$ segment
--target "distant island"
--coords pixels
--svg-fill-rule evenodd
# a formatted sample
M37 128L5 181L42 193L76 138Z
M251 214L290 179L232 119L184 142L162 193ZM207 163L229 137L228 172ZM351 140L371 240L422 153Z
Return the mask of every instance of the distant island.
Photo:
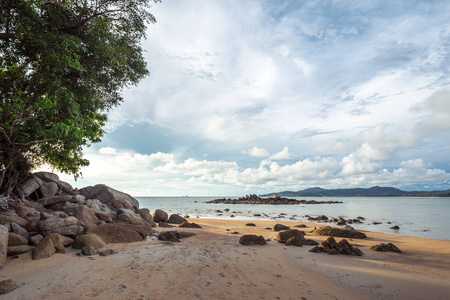
M216 203L229 204L249 204L253 205L257 204L268 205L287 205L310 204L333 204L342 203L342 201L327 201L305 200L300 200L284 198L276 194L271 197L266 198L262 198L254 194L252 194L237 199L225 198L212 200L205 203L213 203L218 204Z
M385 187L376 186L369 188L334 189L324 189L319 187L309 188L304 190L294 191L284 191L275 193L282 197L450 197L450 190L438 191L405 191L391 187ZM274 193L270 193L259 196L266 197L273 195Z

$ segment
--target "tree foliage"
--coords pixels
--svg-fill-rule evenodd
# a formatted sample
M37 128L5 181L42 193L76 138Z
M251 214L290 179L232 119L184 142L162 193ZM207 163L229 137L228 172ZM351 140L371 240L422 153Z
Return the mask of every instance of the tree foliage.
M140 42L145 37L146 23L154 23L155 19L149 11L151 0L0 0L0 194L10 195L17 184L37 165L46 163L60 171L79 176L79 168L90 163L82 156L82 147L99 141L103 134L102 128L107 118L107 112L122 101L121 92L123 87L135 84L148 74Z

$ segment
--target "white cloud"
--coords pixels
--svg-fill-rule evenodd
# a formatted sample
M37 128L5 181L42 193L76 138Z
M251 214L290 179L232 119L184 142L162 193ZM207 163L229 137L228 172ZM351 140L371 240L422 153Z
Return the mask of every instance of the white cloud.
M291 157L288 147L284 147L281 151L273 155L268 158L270 160L281 160L290 159Z
M116 150L114 148L108 147L102 147L104 148L100 148L98 152L101 154L112 154L110 155L116 154Z
M270 153L266 150L263 148L253 147L253 148L243 153L247 153L254 157L266 157L270 155Z
M230 136L229 135L228 121L224 118L223 117L219 117L210 121L207 126L205 132L208 138L212 140L219 141L223 141L227 140Z

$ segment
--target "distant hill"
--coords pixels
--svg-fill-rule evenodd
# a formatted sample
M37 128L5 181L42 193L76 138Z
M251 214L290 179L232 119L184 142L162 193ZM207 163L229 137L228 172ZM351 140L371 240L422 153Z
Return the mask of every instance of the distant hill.
M370 188L335 189L324 189L319 187L309 188L304 190L294 191L286 191L275 193L277 194L282 197L450 197L450 190L440 191L405 191L391 187L383 187L375 186ZM268 193L270 194L259 195L262 197L272 196L274 193Z

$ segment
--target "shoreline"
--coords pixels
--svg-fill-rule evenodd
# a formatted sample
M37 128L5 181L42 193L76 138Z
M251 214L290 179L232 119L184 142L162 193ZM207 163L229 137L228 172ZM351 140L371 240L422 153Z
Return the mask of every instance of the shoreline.
M103 248L117 250L118 254L106 257L94 256L76 256L77 250L68 247L65 254L57 254L47 259L32 261L29 253L7 262L4 269L0 270L0 280L13 278L23 286L8 294L2 295L3 299L180 299L325 299L443 299L450 288L450 241L388 234L366 231L367 239L346 239L352 244L357 244L364 254L360 257L307 252L311 246L291 247L272 241L277 232L264 229L278 223L289 225L293 223L304 224L306 236L319 242L325 240L326 236L316 236L309 233L315 226L328 225L311 222L288 222L284 220L267 221L251 220L255 227L244 226L250 220L233 220L192 218L188 220L201 225L204 229L156 228L159 232L173 230L195 232L196 236L184 239L179 243L162 242L150 236L145 241L127 244L108 244ZM256 234L272 240L265 246L242 246L237 242L242 234ZM391 242L401 249L403 253L377 252L369 249L372 244ZM236 231L240 234L229 234Z

